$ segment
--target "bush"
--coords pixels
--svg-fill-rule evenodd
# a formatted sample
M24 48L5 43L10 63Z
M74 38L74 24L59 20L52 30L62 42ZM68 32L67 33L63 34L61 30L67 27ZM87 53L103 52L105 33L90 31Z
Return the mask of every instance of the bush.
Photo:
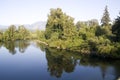
M104 45L98 45L97 47L99 55L100 54L111 54L111 53L114 48L114 46L108 44L106 45L102 44Z

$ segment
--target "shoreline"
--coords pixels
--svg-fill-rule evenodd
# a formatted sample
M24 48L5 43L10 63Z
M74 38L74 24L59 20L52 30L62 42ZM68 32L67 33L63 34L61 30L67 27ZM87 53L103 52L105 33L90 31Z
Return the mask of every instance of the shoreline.
M78 53L92 56L95 56L99 58L108 59L119 59L120 61L120 57L118 57L111 55L98 53L94 51L84 52L82 52L78 50L72 50L67 48L63 49L58 46L54 47L50 47L49 44L43 41L38 40L34 40L37 42L45 45L45 46L49 46L47 47L59 50L65 50Z
M46 43L46 42L38 40L33 40L36 42L41 43L47 46L49 45Z

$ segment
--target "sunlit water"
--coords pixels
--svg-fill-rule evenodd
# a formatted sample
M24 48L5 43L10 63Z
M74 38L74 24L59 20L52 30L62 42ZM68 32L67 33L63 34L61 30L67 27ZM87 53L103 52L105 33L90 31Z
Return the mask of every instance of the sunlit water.
M67 51L63 51L52 49L48 49L44 46L31 41L18 41L16 42L0 43L0 80L116 80L120 75L120 61L102 61L97 59L93 59L89 57L83 56L76 53L69 52Z

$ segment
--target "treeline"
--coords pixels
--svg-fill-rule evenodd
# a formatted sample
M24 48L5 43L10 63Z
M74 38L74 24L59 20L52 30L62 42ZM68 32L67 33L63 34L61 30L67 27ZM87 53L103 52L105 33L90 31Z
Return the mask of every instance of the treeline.
M107 6L106 6L104 11L103 16L101 20L101 25L99 25L98 21L95 19L87 21L78 21L75 25L74 22L74 18L73 18L69 16L65 13L62 12L62 9L59 8L55 9L51 9L50 11L50 15L49 13L47 22L46 26L46 29L44 33L45 37L44 36L44 40L49 46L50 47L54 47L60 49L65 49L73 51L76 51L82 53L90 54L92 53L101 55L105 57L120 57L120 17L117 18L113 24L111 23L110 22L109 12L108 11Z
M0 31L0 42L12 41L19 40L26 40L30 38L30 33L23 25L19 26L18 27L17 29L15 25L11 25L8 29L4 31Z
M19 40L41 40L41 41L45 40L44 33L45 31L40 30L36 29L38 30L28 30L27 27L26 29L24 25L22 25L18 26L18 27L14 25L11 25L7 28L9 29L4 30L0 29L0 42L14 41Z
M59 8L50 10L50 15L49 13L45 31L35 30L37 31L32 32L28 30L22 25L17 28L13 25L12 25L5 31L0 31L0 41L4 41L2 42L9 41L21 40L36 39L45 42L50 47L58 48L59 49L63 49L80 52L80 53L89 54L93 53L99 55L101 55L105 57L115 57L120 58L120 17L118 16L113 23L110 23L111 20L110 19L108 10L106 5L103 15L103 16L101 19L101 25L99 25L98 20L94 19L86 21L78 21L75 25L74 20L74 18L73 18L62 11L63 10Z

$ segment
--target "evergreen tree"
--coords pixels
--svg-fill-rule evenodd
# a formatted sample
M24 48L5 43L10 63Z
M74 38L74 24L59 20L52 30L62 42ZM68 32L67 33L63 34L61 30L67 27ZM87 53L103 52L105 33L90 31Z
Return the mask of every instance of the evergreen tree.
M108 11L108 7L106 6L104 11L103 16L101 20L102 26L108 26L110 21L109 12Z
M115 21L114 25L112 27L112 33L116 35L116 40L119 41L120 41L120 17L119 15Z

